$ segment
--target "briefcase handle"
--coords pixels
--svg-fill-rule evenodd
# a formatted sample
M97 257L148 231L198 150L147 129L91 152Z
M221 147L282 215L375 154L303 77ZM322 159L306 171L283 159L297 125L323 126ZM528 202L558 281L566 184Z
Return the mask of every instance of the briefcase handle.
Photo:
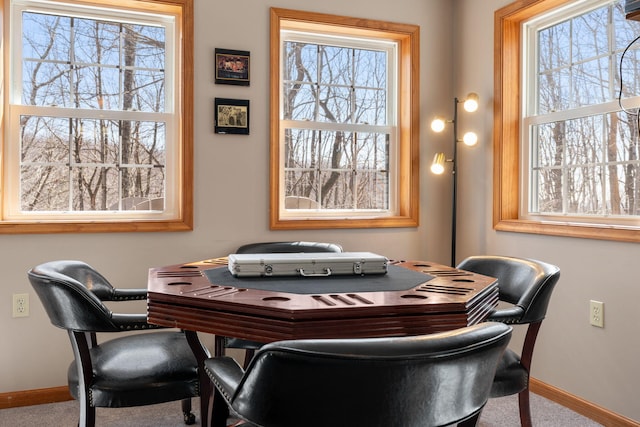
M298 270L301 276L308 277L326 277L331 275L331 269L329 268L325 268L325 272L323 273L313 273L309 274L305 273L303 268L301 268Z

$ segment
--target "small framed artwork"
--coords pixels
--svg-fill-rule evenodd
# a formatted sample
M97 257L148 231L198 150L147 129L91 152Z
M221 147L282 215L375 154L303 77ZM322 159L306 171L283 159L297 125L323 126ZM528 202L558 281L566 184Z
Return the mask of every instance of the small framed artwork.
M250 53L247 51L242 51L215 48L215 84L224 84L250 86Z
M220 98L215 98L214 103L214 107L215 133L224 134L249 134L249 118L250 120L249 100L243 100Z

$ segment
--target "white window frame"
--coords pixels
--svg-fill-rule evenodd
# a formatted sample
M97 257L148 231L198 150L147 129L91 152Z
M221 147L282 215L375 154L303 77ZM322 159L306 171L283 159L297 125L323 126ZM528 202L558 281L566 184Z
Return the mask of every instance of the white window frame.
M359 219L375 217L385 217L394 215L398 213L396 185L398 129L398 112L396 107L397 89L398 46L397 42L375 39L366 39L358 37L337 36L320 32L316 33L302 31L282 30L281 35L281 58L284 57L284 46L286 42L303 42L321 45L337 46L354 49L365 49L383 51L387 54L386 85L387 102L386 111L387 115L386 120L387 125L370 125L286 120L282 117L285 91L280 92L280 131L281 155L280 162L284 165L285 130L292 128L298 129L353 132L375 132L389 135L389 155L388 188L389 192L388 209L286 209L285 204L285 167L280 168L280 209L284 220L296 219L353 218ZM281 85L284 80L281 67L280 79Z
M520 217L524 220L575 224L618 225L625 227L640 227L640 217L634 216L585 214L551 213L537 212L532 208L535 206L532 173L532 159L534 150L535 136L532 130L536 125L611 113L620 111L619 102L615 100L604 103L543 114L538 114L536 102L538 90L537 67L537 32L566 20L616 2L616 0L585 0L570 3L522 23L522 100L520 136L521 143L520 182ZM640 106L640 96L625 99L625 105L629 108L636 108ZM565 173L568 165L563 165L562 169ZM565 198L562 204L566 204ZM567 191L565 187L563 194Z
M419 26L411 25L275 8L271 8L271 56L270 67L271 81L270 120L271 124L270 187L270 229L372 228L391 227L414 227L418 225L419 207ZM390 171L389 182L393 187L390 192L389 206L393 209L353 212L303 209L289 210L284 208L284 165L282 149L284 138L284 127L281 122L282 116L282 80L281 59L282 49L281 34L285 30L309 34L331 35L365 43L378 40L397 44L398 75L386 77L395 79L397 84L396 95L390 106L396 115L395 122L387 123L387 126L395 126L395 147L389 152L394 169ZM342 123L340 129L353 129L356 127L343 127ZM387 114L392 114L388 109Z
M3 141L3 173L0 179L2 191L2 216L0 220L0 233L126 231L168 231L189 230L193 229L191 186L192 144L191 140L192 125L184 120L192 120L192 64L185 63L186 54L192 47L192 34L185 34L186 24L194 19L192 3L179 1L160 2L156 0L131 1L109 0L94 3L51 0L10 0L10 12L5 14L5 39L10 53L3 75L7 87L5 95L5 119ZM18 119L23 114L56 117L72 117L104 119L150 120L164 122L166 127L164 210L136 210L71 212L21 212L19 196L20 146L13 141L20 141ZM165 108L163 113L107 110L79 110L54 107L26 106L21 104L21 14L24 10L46 13L57 13L67 16L84 17L165 27L166 32L165 69Z

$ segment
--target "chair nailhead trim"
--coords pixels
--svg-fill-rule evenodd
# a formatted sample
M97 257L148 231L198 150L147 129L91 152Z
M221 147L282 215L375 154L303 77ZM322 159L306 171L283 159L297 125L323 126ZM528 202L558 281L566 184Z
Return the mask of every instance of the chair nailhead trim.
M228 401L230 401L231 397L226 391L221 390L222 386L213 376L213 373L205 366L204 368L207 373L214 384L225 398Z
M144 324L136 324L134 325L121 325L118 327L122 330L139 330L152 329L156 329L160 328L160 327L156 325Z
M138 300L142 300L146 299L146 296L119 296L113 298L112 301L123 301Z

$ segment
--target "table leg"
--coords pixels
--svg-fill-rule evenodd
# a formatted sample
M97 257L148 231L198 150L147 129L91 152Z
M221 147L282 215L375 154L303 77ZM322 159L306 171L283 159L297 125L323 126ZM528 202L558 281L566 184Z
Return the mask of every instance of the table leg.
M210 427L227 427L227 422L229 415L229 409L223 397L221 396L216 388L212 386L211 389L211 399L209 408L210 410L209 415ZM215 335L215 340L214 353L215 357L220 357L225 355L225 344L226 340L224 336Z
M212 389L211 381L204 371L204 360L210 356L208 350L202 344L197 336L197 332L185 330L184 332L188 342L196 358L198 365L198 371L200 386L200 404L201 426L204 427L209 427L210 411L211 407Z
M212 408L210 413L211 427L227 427L227 423L230 413L229 408L226 403L223 397L218 390L214 386L213 393Z
M215 338L215 342L214 355L215 357L224 356L225 354L225 337L223 336L216 335Z

